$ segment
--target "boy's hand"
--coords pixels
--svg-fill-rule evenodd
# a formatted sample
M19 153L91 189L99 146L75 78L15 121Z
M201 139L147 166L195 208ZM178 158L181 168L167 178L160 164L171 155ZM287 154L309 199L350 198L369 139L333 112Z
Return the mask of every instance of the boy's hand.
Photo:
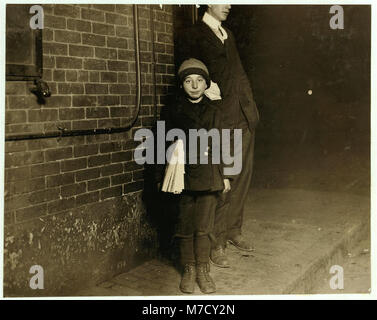
M224 188L223 193L226 193L230 191L231 189L230 183L229 179L225 179L223 180L224 184Z

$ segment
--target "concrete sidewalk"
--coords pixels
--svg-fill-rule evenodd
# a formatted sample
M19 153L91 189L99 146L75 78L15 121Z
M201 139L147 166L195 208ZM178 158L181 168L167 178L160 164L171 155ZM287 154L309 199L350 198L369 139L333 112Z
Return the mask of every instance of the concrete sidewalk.
M211 273L216 283L218 295L286 294L293 293L322 293L315 289L326 277L330 278L329 269L334 264L342 264L351 247L361 241L369 241L370 202L369 197L344 193L337 193L291 189L270 189L256 190L251 189L246 208L244 224L244 236L255 243L256 251L249 254L243 254L229 244L227 250L232 268L224 269L211 266ZM180 275L171 262L154 259L147 262L132 270L94 287L81 290L77 295L90 296L131 296L182 295L179 289ZM369 287L357 289L366 293ZM202 295L198 287L194 294ZM370 264L364 268L370 271Z

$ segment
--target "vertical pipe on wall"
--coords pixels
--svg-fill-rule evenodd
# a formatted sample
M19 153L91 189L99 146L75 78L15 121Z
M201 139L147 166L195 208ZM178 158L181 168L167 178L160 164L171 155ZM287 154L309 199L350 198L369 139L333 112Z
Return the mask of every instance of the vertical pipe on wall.
M192 24L194 25L198 20L198 7L197 9L196 5L192 5Z
M156 90L156 70L155 49L155 42L154 37L155 39L154 28L154 14L153 5L150 5L150 20L151 40L152 61L152 79L153 83L152 102L152 106L154 109L154 119L155 123L157 120L157 116L158 116L156 99L157 95Z
M135 50L135 58L136 66L135 64L136 78L137 91L136 104L136 112L131 123L129 127L132 128L136 122L139 114L140 113L141 97L141 76L140 55L139 30L138 5L134 4L133 7L133 16L134 28Z

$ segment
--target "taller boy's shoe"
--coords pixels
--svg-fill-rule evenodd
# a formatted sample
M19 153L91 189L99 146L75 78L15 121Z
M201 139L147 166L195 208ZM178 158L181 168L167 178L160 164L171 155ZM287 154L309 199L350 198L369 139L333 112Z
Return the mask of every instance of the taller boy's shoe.
M228 243L232 244L234 246L238 249L242 251L245 251L250 252L255 250L252 244L250 244L244 239L242 235L238 235L229 239L228 238Z
M225 253L225 249L221 246L218 246L218 247L211 249L210 256L210 262L213 264L218 267L225 268L229 268L230 266L229 260L228 259Z
M183 273L180 285L180 290L184 293L193 293L194 291L195 284L196 280L196 269L195 264L185 264L184 267Z
M196 277L198 285L201 291L206 294L213 293L216 291L216 287L214 282L212 278L210 277L209 272L209 264L207 263L198 263L196 269Z

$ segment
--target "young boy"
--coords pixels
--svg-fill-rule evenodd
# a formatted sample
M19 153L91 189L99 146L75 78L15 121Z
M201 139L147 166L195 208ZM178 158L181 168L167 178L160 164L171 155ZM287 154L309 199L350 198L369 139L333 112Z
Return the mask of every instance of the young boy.
M223 177L221 164L212 164L212 149L221 147L210 142L204 154L208 159L208 164L200 164L200 144L198 138L197 145L197 152L189 155L189 129L204 129L208 131L214 128L220 130L219 125L220 121L217 107L218 101L211 101L203 93L211 83L207 67L201 61L194 59L188 59L182 63L178 71L178 75L181 85L175 104L169 108L165 108L165 113L161 113L161 120L165 120L167 131L173 128L182 129L186 133L184 191L180 194L178 220L175 236L179 239L180 257L181 263L184 269L180 285L181 292L193 294L196 281L202 293L212 293L216 291L215 283L209 274L209 257L211 245L210 235L213 231L215 215L215 211L221 192L226 192L230 190L229 180ZM197 164L190 164L189 159L197 158Z

